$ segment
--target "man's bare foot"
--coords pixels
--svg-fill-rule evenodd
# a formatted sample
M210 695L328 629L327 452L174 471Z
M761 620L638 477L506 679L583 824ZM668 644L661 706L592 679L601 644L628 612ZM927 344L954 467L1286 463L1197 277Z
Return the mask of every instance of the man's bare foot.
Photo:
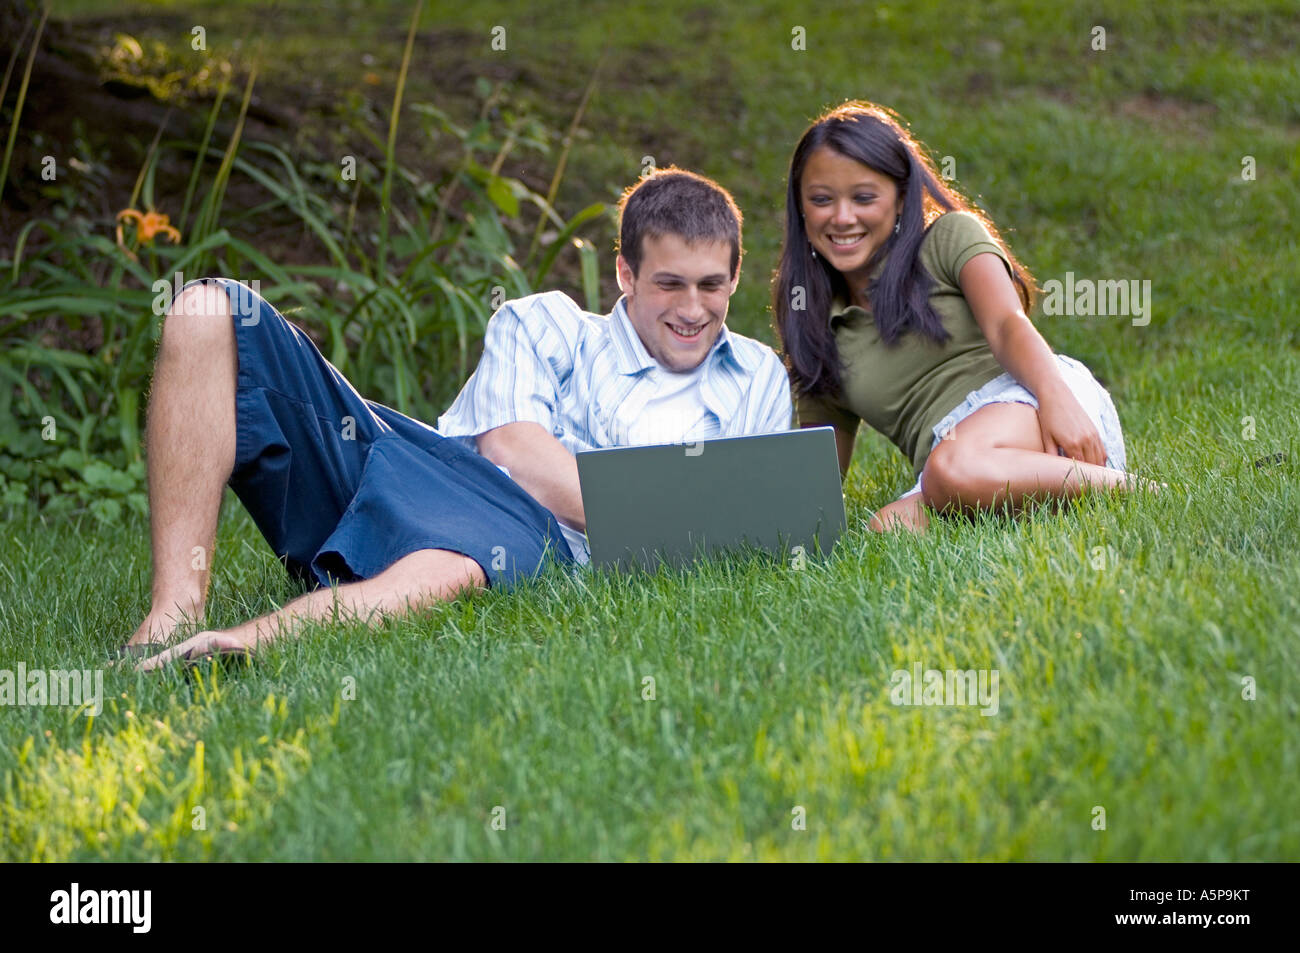
M192 608L189 613L182 612L178 607L169 611L151 610L131 637L126 641L126 646L158 644L165 644L173 641L182 628L189 624L201 625L203 613L201 607L197 612Z

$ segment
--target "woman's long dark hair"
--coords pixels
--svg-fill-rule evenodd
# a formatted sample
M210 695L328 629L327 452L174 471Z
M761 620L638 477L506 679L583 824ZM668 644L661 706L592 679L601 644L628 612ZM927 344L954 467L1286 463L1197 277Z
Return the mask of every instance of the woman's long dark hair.
M898 233L892 233L867 263L873 267L885 254L889 257L880 276L866 289L880 339L890 345L911 330L940 342L950 337L928 300L934 281L920 262L919 249L929 224L946 211L963 210L976 214L1008 255L1018 293L1027 312L1032 309L1035 287L1033 277L1014 257L987 216L941 179L924 148L911 136L896 113L884 106L853 100L822 115L803 134L792 156L787 188L785 232L780 262L773 278L773 316L796 391L816 396L841 391L841 365L829 316L834 296L852 298L844 277L824 260L813 255L801 212L801 180L809 156L823 145L894 180L903 201Z

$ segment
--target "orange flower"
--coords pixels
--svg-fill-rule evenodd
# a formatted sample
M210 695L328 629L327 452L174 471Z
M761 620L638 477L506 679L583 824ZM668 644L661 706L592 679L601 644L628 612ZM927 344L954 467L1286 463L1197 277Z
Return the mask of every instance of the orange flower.
M119 212L116 217L117 224L116 231L117 244L135 261L136 257L132 250L126 248L123 238L123 221L135 221L137 242L150 244L159 233L168 238L174 243L178 243L182 240L179 230L170 224L168 215L150 210L145 213L129 208Z

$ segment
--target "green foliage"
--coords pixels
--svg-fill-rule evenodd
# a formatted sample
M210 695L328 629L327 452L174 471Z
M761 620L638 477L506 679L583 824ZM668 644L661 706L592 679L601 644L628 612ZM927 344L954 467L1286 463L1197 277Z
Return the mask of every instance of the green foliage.
M188 43L180 54L158 39L143 42L129 34L119 32L114 35L112 44L102 49L100 59L100 77L103 82L115 81L145 88L156 99L167 102L179 101L189 95L210 93L217 89L229 75L230 63L211 56L207 51L197 51ZM194 55L203 52L202 65L195 69Z
M0 260L0 414L6 440L5 501L29 500L58 511L92 505L97 516L111 519L138 498L134 482L88 482L84 468L92 457L118 461L113 472L128 475L139 460L144 400L168 296L183 281L213 273L260 283L263 294L316 337L324 353L367 396L419 417L437 417L473 367L487 320L500 302L540 289L565 248L574 248L587 307L600 308L596 249L577 233L607 212L604 203L591 204L566 221L544 197L501 170L516 151L549 157L558 135L539 121L512 111L507 88L480 81L481 108L475 121L463 126L431 102L412 105L418 135L437 145L449 164L441 175L402 167L395 160L396 110L384 153L296 163L279 146L242 140L243 121L255 82L255 69L245 83L234 132L223 146L210 141L227 86L221 86L199 144L156 140L142 166L130 204L152 212L176 200L155 194L157 164L169 149L195 155L180 218L181 241L174 244L140 226L124 228L122 245L80 207L86 197L60 190L54 216L24 224L9 260ZM324 263L284 267L234 231L278 209L290 211L323 251ZM222 225L224 194L233 175L262 187L269 200ZM75 447L80 460L46 454L39 434L50 419ZM348 116L356 142L378 141L365 116ZM98 162L79 138L80 165L93 183ZM534 221L545 227L544 241L524 256ZM199 188L213 162L217 171L205 188Z
M101 523L116 524L127 511L144 515L147 511L144 462L138 458L123 466L120 452L109 452L102 457L88 457L80 451L69 449L56 453L39 454L22 445L23 441L19 439L7 444L6 452L0 452L0 512L5 512L9 519L33 502L44 501L44 513L49 516L65 515L85 510Z

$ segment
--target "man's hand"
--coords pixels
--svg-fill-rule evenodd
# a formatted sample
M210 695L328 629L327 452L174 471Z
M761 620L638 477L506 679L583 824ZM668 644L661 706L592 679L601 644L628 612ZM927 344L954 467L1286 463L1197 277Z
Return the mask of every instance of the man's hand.
M531 422L514 422L488 431L476 437L479 452L491 462L507 469L512 479L566 525L585 532L585 514L582 502L576 459L555 437L539 424Z
M146 660L140 665L142 671L153 671L174 662L194 662L203 658L223 655L252 653L252 647L245 644L245 639L241 636L226 632L205 631L185 640Z

